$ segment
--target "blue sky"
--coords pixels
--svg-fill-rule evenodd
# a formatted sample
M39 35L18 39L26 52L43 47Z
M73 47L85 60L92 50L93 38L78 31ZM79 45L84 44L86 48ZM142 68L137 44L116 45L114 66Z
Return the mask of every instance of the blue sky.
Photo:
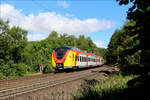
M66 33L71 34L78 36L81 34L85 34L85 37L90 37L95 43L98 47L107 47L107 46L114 31L122 27L126 20L126 12L128 9L130 5L124 6L119 6L117 2L114 0L61 0L10 0L3 0L1 1L0 12L1 16L0 17L5 20L8 19L10 20L10 26L12 26L16 25L21 27L29 31L28 38L29 41L41 40L48 36L49 33L54 30L58 32L60 34Z

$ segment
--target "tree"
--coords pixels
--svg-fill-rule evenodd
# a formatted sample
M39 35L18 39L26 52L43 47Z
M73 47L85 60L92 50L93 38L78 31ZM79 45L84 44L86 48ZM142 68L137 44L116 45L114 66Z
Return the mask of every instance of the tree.
M28 66L27 66L22 63L21 64L22 58L22 54L25 47L27 43L27 31L22 29L19 27L14 27L10 28L8 24L9 24L7 20L6 22L0 19L0 33L1 31L0 36L0 67L1 65L0 73L5 77L11 77L25 74L27 72ZM22 68L20 67L25 66ZM21 65L23 66L20 66Z
M52 31L49 35L48 38L58 38L58 33L56 31Z
M130 1L130 3L133 3L133 5L128 9L127 16L128 19L131 20L135 21L135 26L133 27L134 31L133 30L131 34L130 35L130 36L134 36L134 35L138 36L133 40L135 41L139 40L139 44L134 46L133 48L126 50L126 53L131 53L129 54L133 53L138 52L136 51L141 50L140 57L141 55L140 63L143 67L144 65L145 70L144 72L146 73L150 71L149 65L150 66L149 60L150 56L150 46L145 44L150 43L150 27L149 29L150 23L150 0L130 0ZM125 4L129 4L129 1L129 0L120 0L116 0L119 1L120 6L121 5Z

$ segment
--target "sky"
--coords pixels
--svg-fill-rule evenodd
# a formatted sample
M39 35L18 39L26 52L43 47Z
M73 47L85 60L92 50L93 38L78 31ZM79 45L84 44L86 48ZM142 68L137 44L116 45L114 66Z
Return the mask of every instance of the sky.
M66 33L69 35L74 35L77 37L80 35L85 35L85 37L90 37L97 46L103 48L107 48L108 45L110 41L110 39L112 35L116 29L120 29L122 27L126 20L126 13L130 5L123 6L119 6L118 2L115 1L117 0L0 0L0 16L3 20L7 20L9 19L10 24L9 22L10 27L14 26L18 26L28 31L28 35L27 36L29 41L39 41L44 39L49 35L51 31L56 31L60 34L62 34Z

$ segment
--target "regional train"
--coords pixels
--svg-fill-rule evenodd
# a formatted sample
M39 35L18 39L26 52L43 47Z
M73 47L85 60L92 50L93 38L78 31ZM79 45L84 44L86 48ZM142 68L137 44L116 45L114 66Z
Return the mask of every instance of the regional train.
M98 66L103 65L104 63L104 59L100 56L99 56L92 54L88 53L77 48L66 46L64 47L57 47L57 48L53 50L52 57L52 67L57 70L64 69L68 69L83 68Z

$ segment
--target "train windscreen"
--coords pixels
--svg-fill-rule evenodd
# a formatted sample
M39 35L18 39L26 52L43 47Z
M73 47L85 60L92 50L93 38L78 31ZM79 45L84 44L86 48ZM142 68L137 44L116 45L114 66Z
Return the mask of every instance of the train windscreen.
M60 48L56 48L55 50L57 58L58 59L62 59L65 54L67 51L67 50L71 49L67 47L58 47Z

